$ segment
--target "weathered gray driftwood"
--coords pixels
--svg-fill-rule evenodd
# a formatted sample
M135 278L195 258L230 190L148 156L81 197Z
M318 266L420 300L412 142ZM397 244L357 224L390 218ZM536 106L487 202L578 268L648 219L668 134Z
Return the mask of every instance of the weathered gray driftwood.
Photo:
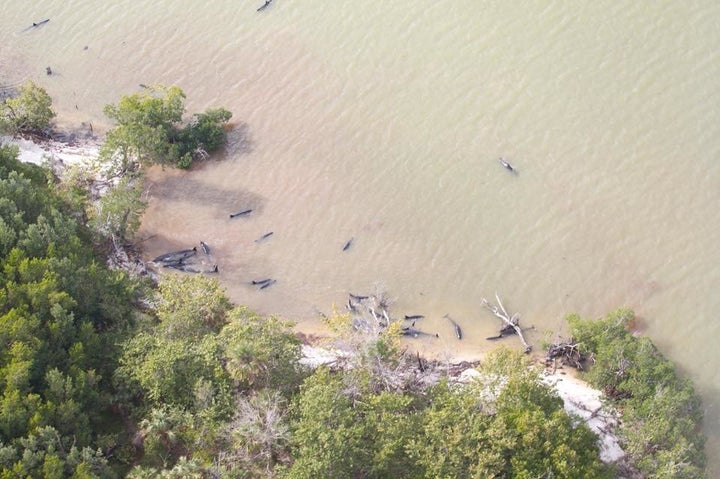
M532 346L528 343L524 337L523 332L519 325L520 316L519 313L509 314L502 303L497 292L495 295L498 305L497 306L489 303L484 297L482 300L482 304L496 316L502 320L505 325L501 330L499 336L490 338L487 339L496 339L506 334L509 330L511 327L515 334L517 334L525 348L524 352L527 353L531 352Z

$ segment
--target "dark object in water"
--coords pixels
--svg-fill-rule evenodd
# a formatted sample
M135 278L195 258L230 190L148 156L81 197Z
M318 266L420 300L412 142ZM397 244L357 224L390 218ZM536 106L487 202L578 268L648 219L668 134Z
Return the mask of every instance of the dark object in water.
M517 170L508 162L502 157L501 158L500 156L499 161L503 167L504 167L511 172L516 173L517 175Z
M247 209L233 214L229 214L230 218L234 218L239 216L243 216L248 214L253 211L251 210L253 209Z
M457 339L460 340L462 339L462 333L461 329L457 323L447 314L443 316L446 318L452 323Z
M167 262L163 264L164 269L165 268L170 268L179 270L184 271L186 267L186 265L180 260L181 261L173 262Z
M271 231L271 232L266 233L259 238L255 240L256 243L260 242L274 234L275 233Z
M406 320L413 320L422 319L425 317L422 315L405 315L404 318Z
M347 241L343 247L343 251L345 251L349 249L353 242L354 238L351 238L351 239Z
M187 258L196 254L198 248L194 247L192 249L188 249L164 254L159 256L152 260L152 262L174 263L178 263Z
M46 67L46 74L48 75L52 75L53 72L52 71L51 67L47 66L49 67Z
M46 19L36 23L34 22L32 25L32 27L37 27L45 24L49 22L50 20L51 19Z
M257 9L258 12L262 11L268 7L271 4L272 0L265 0L265 3Z
M517 332L513 326L511 325L507 325L500 329L498 336L491 336L486 338L486 340L495 340L500 339L506 336L511 335L517 334Z
M277 281L273 279L266 282L261 286L260 287L261 290L266 288L276 283Z
M351 299L348 299L347 305L347 309L352 312L356 312L357 310L356 306L352 301Z
M210 249L208 245L203 241L200 241L200 245L203 251L206 255L209 255L210 253Z
M414 338L423 337L432 337L439 338L439 334L435 333L436 334L427 333L423 331L414 328L413 326L409 328L403 328L401 332L402 336L409 336Z
M258 280L253 280L252 279L251 284L256 285L263 285L273 280L270 278L266 278L268 279Z

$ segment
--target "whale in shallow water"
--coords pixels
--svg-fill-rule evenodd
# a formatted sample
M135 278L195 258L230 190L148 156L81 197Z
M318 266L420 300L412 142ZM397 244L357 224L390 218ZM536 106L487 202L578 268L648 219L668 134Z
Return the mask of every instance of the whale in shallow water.
M454 329L457 339L460 340L462 339L462 331L458 324L447 314L443 316L448 319L451 323Z
M499 161L503 167L510 171L510 172L517 173L517 170L508 162L502 157L501 158L500 156Z
M271 231L262 235L262 236L255 240L256 243L258 243L266 239L275 233Z
M404 336L409 336L414 338L423 337L432 337L439 338L439 335L437 333L433 334L429 333L416 329L413 326L408 328L402 328L401 333Z
M265 0L265 3L257 9L258 12L262 11L268 7L271 4L272 0Z
M246 215L252 212L252 209L247 209L236 213L230 214L230 218L233 218Z
M347 241L343 247L342 251L347 251L350 247L352 244L354 240L354 238L351 238L351 239Z
M204 241L200 241L200 245L203 251L206 255L209 255L210 253L210 249L208 245Z
M269 287L277 282L275 279L271 279L260 286L260 288L261 290Z

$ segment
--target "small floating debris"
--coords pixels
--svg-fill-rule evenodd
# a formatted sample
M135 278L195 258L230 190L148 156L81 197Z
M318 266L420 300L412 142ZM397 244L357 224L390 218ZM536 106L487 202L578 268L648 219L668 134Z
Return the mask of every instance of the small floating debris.
M247 209L236 213L230 214L230 218L234 218L236 217L243 216L247 215L253 211L252 209Z

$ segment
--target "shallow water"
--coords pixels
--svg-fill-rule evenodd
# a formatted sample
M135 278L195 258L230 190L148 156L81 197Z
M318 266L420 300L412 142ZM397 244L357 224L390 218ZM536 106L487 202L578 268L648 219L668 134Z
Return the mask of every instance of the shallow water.
M306 332L321 329L317 312L343 308L349 291L360 294L387 291L397 314L425 314L420 327L441 337L416 342L425 351L457 358L473 357L490 346L484 338L495 333L499 324L479 303L498 292L511 310L522 312L523 323L538 328L528 338L538 346L546 330L563 331L563 315L573 311L593 318L622 305L635 309L643 331L696 382L705 402L709 458L720 457L720 412L718 398L720 355L713 343L719 332L720 218L715 209L720 199L720 62L718 58L720 3L708 1L623 5L608 1L577 3L476 1L391 3L374 0L345 5L309 0L300 3L277 0L261 14L254 10L262 4L224 0L197 7L170 1L7 1L0 9L0 85L16 85L30 77L51 93L63 126L93 125L96 134L106 127L101 108L148 83L178 84L187 93L189 113L222 105L235 113L228 152L190 172L152 171L149 209L142 225L147 257L208 242L222 282L235 301L297 321ZM275 277L279 282L261 292L247 283L262 277ZM456 341L446 312L464 329L464 340ZM513 176L497 162L504 155L520 173ZM251 207L249 216L230 220L228 214ZM24 29L45 17L52 20L39 28ZM270 230L275 233L261 243L253 241Z

